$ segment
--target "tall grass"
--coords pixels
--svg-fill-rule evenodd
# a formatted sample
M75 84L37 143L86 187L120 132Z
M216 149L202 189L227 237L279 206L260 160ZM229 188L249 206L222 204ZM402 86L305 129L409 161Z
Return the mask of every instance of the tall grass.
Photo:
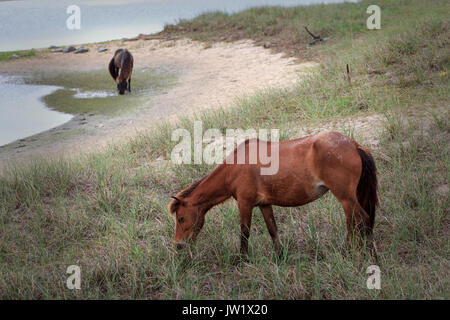
M145 177L154 173L144 168L133 174L129 168L92 158L79 167L61 163L48 164L40 179L28 181L29 173L4 174L0 185L2 191L0 293L2 298L209 298L341 299L346 298L448 298L448 270L449 242L448 195L437 193L436 188L448 182L448 177L442 175L443 170L448 170L448 148L443 148L448 138L448 114L438 119L446 122L444 132L434 122L426 129L418 122L405 123L394 114L388 121L380 143L383 159L375 153L381 179L381 204L376 223L375 234L382 277L382 291L369 291L365 286L366 268L375 262L368 255L357 250L348 251L345 242L345 224L342 209L331 194L309 205L298 208L276 208L276 216L285 250L281 260L276 257L262 218L256 211L250 242L250 262L236 263L239 250L239 228L237 208L234 202L228 202L209 213L197 245L188 252L175 255L172 248L173 221L164 208L169 198L161 190L145 183ZM71 263L82 267L82 290L74 292L65 288L65 270ZM168 188L177 178L160 181Z
M16 56L19 58L23 58L32 57L36 56L36 50L32 49L30 50L10 51L4 52L0 52L0 61L8 61L14 59L15 55Z
M305 26L315 34L319 34L324 38L329 38L330 43L353 46L352 41L362 35L372 32L366 29L366 20L369 16L366 12L367 6L375 4L379 5L382 11L382 22L383 34L392 32L395 26L405 30L411 28L413 21L422 19L426 15L441 19L446 19L446 12L450 10L448 1L442 0L433 1L433 12L431 13L428 3L422 0L387 0L379 1L363 0L355 3L347 3L290 7L263 7L253 8L234 14L229 14L221 12L211 12L205 13L191 20L181 20L176 24L167 24L161 34L166 35L185 35L197 40L210 42L215 41L232 41L242 39L252 39L258 44L264 44L274 50L283 52L292 56L315 58L321 50L313 50L307 45L312 39L305 30ZM335 54L326 47L317 46L329 54Z
M448 29L438 13L435 18L419 22L417 29L405 31L403 23L376 34L362 34L358 41L365 44L358 49L333 44L336 55L324 54L320 68L307 79L287 90L272 90L244 98L232 108L197 115L203 122L203 128L280 128L285 139L293 135L291 129L359 114L382 113L386 119L383 130L377 134L378 148L373 152L379 170L381 203L377 216L374 236L378 252L378 261L374 261L364 250L348 249L345 243L345 221L342 209L331 193L304 207L274 209L284 249L281 259L273 253L271 241L262 218L256 209L251 231L249 262L238 262L239 242L239 215L235 202L231 201L210 211L196 246L178 254L173 251L173 220L165 208L172 194L208 173L213 167L205 165L176 166L166 161L175 142L170 141L172 130L180 125L192 131L193 118L185 118L174 124L167 123L120 146L111 146L108 150L69 160L42 160L26 165L15 165L3 171L0 178L0 298L65 299L113 299L117 298L176 299L225 298L242 299L449 299L448 257L450 252L448 211L449 153L448 77L440 74L448 70L447 46L440 46L448 37ZM81 266L83 289L73 291L66 288L66 268L73 264ZM382 290L367 290L367 266L376 263L381 267ZM404 59L415 60L423 72L406 86L395 80L410 68ZM408 6L405 1L382 1L386 16L401 15L410 22L416 17L395 11ZM267 16L271 8L250 11L255 16L246 23L252 27L255 20L265 30ZM274 8L273 15L288 14L314 9L294 8L286 9ZM423 1L413 1L418 7L437 12L442 6L441 1L434 7ZM344 78L344 65L351 64L352 84ZM396 61L390 58L396 51L403 52ZM431 67L426 61L437 61L438 68ZM420 37L427 30L432 37ZM316 21L323 20L317 10Z

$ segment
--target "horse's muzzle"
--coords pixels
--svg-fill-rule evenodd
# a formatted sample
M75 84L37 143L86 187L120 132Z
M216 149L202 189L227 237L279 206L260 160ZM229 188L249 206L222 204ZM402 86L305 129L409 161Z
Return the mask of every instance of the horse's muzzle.
M187 245L183 242L178 242L180 243L176 243L175 246L177 251L181 250Z

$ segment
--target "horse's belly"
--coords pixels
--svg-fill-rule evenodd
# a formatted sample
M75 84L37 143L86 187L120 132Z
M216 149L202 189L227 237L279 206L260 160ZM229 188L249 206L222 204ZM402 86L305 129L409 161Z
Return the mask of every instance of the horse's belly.
M267 202L273 205L288 207L292 207L304 205L313 201L317 199L327 192L329 190L324 185L320 183L314 183L298 185L286 185L279 188L271 188L272 190L266 195Z

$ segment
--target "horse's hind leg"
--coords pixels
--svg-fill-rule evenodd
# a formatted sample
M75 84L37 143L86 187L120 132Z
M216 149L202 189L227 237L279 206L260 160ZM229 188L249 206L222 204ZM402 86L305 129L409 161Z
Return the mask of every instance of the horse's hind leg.
M325 184L341 204L343 208L346 217L347 235L347 240L350 245L353 234L358 236L366 233L366 231L370 224L370 220L369 216L362 207L358 201L356 193L356 189L358 184L358 178L356 174L352 177L351 173L347 173L347 176L343 173L339 175L335 174L334 179Z
M350 249L352 242L353 236L356 236L357 242L355 243L359 246L363 245L363 240L366 240L365 244L369 250L372 257L378 262L378 259L375 245L372 238L370 230L370 217L355 198L351 200L340 200L345 212L346 217L347 231L347 243Z
M350 244L354 232L361 241L360 235L364 235L370 225L370 218L359 202L357 196L357 190L361 175L362 169L361 158L357 150L357 146L346 137L338 134L328 135L329 141L327 142L318 140L314 144L316 169L320 180L333 194L341 204L345 212L347 229L347 240Z
M279 239L278 234L277 227L273 214L273 210L271 205L260 205L259 207L262 213L268 230L273 242L276 251L279 256L281 255L282 251L282 245L280 240Z
M128 83L128 91L131 92L131 78L129 78Z
M346 198L338 199L344 210L346 218L347 234L347 241L350 245L354 234L358 237L359 241L361 241L363 236L365 236L367 227L368 229L370 219L368 215L360 205L356 198Z

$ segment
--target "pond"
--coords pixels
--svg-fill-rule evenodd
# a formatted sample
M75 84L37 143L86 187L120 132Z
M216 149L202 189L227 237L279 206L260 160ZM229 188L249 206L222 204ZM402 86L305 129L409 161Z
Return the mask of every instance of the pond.
M41 97L48 95L61 88L56 86L34 85L27 85L22 83L20 79L11 78L11 77L0 76L0 145L4 145L12 142L50 129L60 125L72 119L72 115L49 109L41 100Z

